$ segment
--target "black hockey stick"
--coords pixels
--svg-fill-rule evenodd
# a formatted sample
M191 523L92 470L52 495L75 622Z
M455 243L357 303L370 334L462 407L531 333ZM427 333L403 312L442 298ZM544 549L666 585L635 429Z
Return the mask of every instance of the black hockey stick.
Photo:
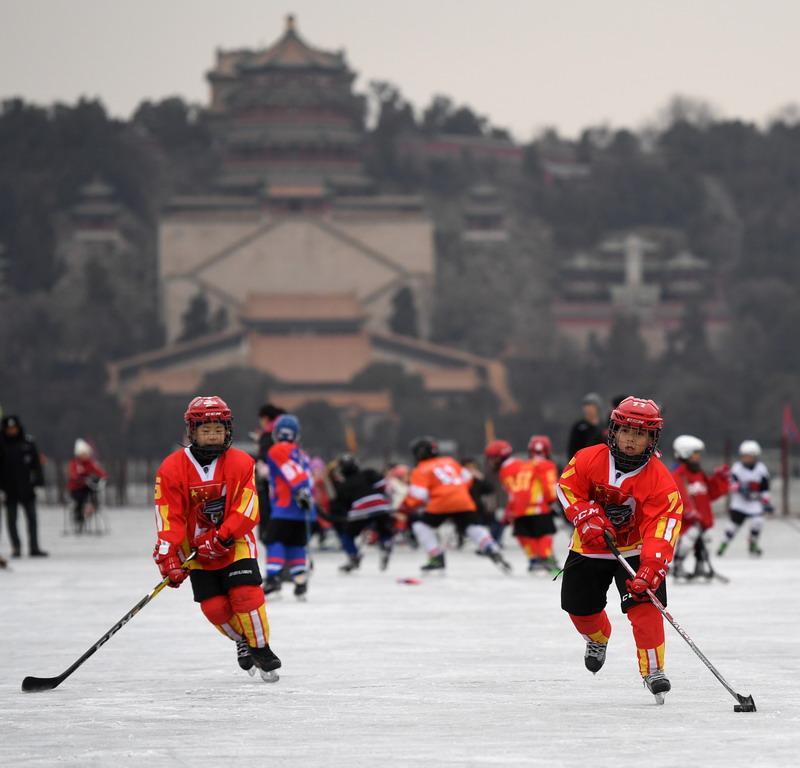
M683 628L677 623L652 590L647 589L646 593L652 603L687 643L694 652L729 693L733 696L737 703L734 707L735 712L747 712L756 711L756 706L752 696L745 696L736 692L695 644ZM604 536L609 549L631 577L635 577L636 573L631 566L616 547L614 540L609 532L605 531Z
M143 598L78 659L67 669L56 677L42 678L31 676L25 677L22 682L22 692L35 692L51 690L57 687L90 657L141 610L161 592L169 583L169 578L165 577L155 588ZM195 557L196 553L194 551L184 560L184 564Z

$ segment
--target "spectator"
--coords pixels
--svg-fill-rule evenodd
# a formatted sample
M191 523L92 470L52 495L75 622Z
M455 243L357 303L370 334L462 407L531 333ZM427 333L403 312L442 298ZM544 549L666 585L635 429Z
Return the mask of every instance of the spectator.
M578 450L605 442L605 437L601 426L603 414L601 410L603 403L602 399L597 393L588 393L582 400L583 417L573 424L569 435L567 451L567 462L571 459Z
M8 529L12 547L12 557L21 557L21 543L17 527L17 508L21 504L25 513L27 525L29 552L31 557L45 557L48 553L39 548L37 529L37 517L35 488L43 486L44 482L40 456L34 440L24 433L23 427L18 417L14 415L6 415L0 421L0 488L5 494Z

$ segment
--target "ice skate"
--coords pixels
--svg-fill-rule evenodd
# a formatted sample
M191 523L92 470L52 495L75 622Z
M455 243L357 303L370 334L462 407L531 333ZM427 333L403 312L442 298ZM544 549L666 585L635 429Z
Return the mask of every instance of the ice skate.
M751 539L749 542L749 554L754 556L759 557L763 554L763 552L758 543L757 540Z
M538 557L534 557L529 559L528 566L528 572L531 573L535 572L539 569L541 562Z
M585 667L595 675L603 666L606 656L607 644L589 640L586 644L584 659Z
M241 638L236 641L237 661L240 668L248 673L251 677L255 675L255 671L254 662L250 653L250 649L245 638Z
M303 602L307 601L307 596L308 586L307 581L305 578L301 581L296 581L294 585L294 595L297 600Z
M488 556L495 565L505 574L510 574L512 570L511 564L507 562L499 551L489 552Z
M719 557L723 556L728 546L729 542L725 541L723 541L720 545L717 551L717 556Z
M363 556L360 553L355 555L350 555L348 561L344 564L340 566L338 570L343 573L350 573L355 570L358 570Z
M433 573L435 572L444 573L445 567L444 553L431 556L426 564L421 567L421 571L424 573Z
M261 677L264 682L278 682L279 676L276 671L282 666L279 658L275 655L267 644L265 647L261 648L248 647L249 653Z
M657 669L643 678L643 683L654 696L657 704L661 705L664 704L665 694L671 690L671 685L669 680L661 669Z
M279 574L273 577L269 577L263 581L263 590L266 595L270 595L277 596L282 587L282 580Z
M379 562L379 569L384 572L388 567L389 562L392 552L391 547L381 547L380 557Z

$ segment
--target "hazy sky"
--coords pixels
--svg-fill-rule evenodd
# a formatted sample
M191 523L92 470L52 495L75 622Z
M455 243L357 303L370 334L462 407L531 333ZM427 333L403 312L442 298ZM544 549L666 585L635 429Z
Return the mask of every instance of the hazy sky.
M724 115L762 122L786 104L800 102L800 0L460 0L60 0L0 0L0 99L18 95L38 103L72 102L82 95L100 98L112 113L127 117L141 100L176 95L205 104L208 92L204 75L213 62L215 48L257 47L269 44L283 32L285 14L295 12L300 32L308 42L326 49L344 48L362 89L372 79L390 80L419 108L440 92L481 112L522 139L549 124L572 136L587 125L639 126L657 113L674 93L686 94L710 101Z

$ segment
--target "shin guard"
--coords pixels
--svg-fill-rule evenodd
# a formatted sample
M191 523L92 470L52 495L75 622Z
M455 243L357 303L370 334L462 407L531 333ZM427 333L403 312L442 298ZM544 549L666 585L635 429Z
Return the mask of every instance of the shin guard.
M569 614L574 626L587 642L591 641L601 643L608 643L612 630L606 610L599 613L586 616L580 616Z
M637 656L640 674L644 677L658 669L664 669L665 639L663 620L661 613L650 603L640 603L630 608L626 614L632 626L634 638L637 649Z
M241 625L242 633L250 647L265 647L269 640L269 625L266 613L264 595L261 587L250 585L240 585L231 588L229 592L230 604L232 609Z

